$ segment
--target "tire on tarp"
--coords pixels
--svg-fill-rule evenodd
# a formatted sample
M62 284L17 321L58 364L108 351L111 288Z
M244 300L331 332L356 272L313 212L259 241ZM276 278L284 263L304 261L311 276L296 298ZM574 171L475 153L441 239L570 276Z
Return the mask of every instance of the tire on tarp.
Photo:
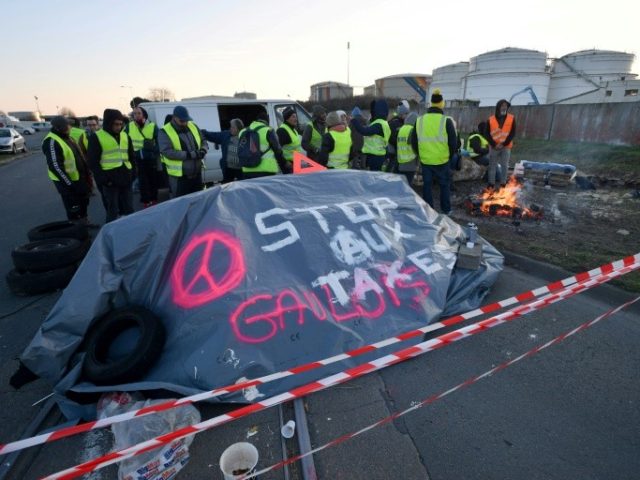
M28 237L30 241L41 240L51 238L74 238L79 240L83 240L87 239L89 235L87 226L75 223L71 221L58 221L37 226L28 231Z
M130 306L111 311L94 322L90 328L85 341L86 353L83 365L83 373L85 378L97 385L114 385L131 382L141 378L155 364L163 349L166 337L166 331L159 317L149 310L136 306ZM136 343L128 353L117 358L109 358L109 349L120 334L132 327L138 329L140 334Z
M53 291L64 288L68 285L76 270L76 264L50 270L39 272L30 272L13 269L7 274L6 279L8 285L10 289L14 294L23 296L34 295Z
M51 238L36 241L25 244L15 248L12 252L12 257L16 269L34 272L52 270L76 263L82 259L86 254L87 250L86 246L81 241L74 238Z

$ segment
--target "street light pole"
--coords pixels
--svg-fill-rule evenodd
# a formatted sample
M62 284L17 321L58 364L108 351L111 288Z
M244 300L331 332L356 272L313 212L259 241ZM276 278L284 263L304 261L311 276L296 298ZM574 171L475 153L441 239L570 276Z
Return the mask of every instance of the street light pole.
M34 95L35 103L36 103L36 107L38 115L39 117L41 114L38 101L38 97ZM38 120L40 120L39 118Z

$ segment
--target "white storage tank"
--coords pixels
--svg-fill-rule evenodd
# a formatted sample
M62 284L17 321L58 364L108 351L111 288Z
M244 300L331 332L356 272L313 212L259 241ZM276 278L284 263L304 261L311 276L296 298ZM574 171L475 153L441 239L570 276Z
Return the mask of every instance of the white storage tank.
M636 75L631 73L631 69L635 56L631 53L602 50L592 50L571 53L554 60L553 65L548 99L549 103L561 102L565 100L578 102L586 101L601 89L605 91L608 87L609 82L625 82L635 79ZM600 101L607 101L605 93L600 92L597 96Z
M428 93L427 101L429 101L433 89L438 88L441 90L443 97L446 101L457 99L463 99L462 90L462 86L463 78L467 75L469 68L469 62L460 62L451 64L434 69L431 84Z
M310 86L310 101L324 101L334 99L341 99L353 97L353 87L343 83L332 81L325 81Z
M463 99L478 100L481 106L488 106L495 105L499 99L508 99L514 105L542 104L546 103L550 81L550 74L547 64L547 53L538 51L511 47L503 49L485 53L472 58L469 65L469 72L463 80Z
M417 102L424 102L428 88L431 83L431 75L416 73L408 73L404 74L400 74L383 77L375 80L375 88L377 96L391 98L397 98L409 100L413 100Z

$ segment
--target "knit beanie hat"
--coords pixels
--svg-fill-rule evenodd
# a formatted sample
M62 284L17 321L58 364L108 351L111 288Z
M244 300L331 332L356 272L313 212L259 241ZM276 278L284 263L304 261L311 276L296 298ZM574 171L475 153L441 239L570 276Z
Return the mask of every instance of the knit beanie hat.
M284 121L287 121L292 115L296 113L293 107L286 107L282 113Z
M54 132L58 132L60 133L65 132L68 126L69 126L69 122L68 119L63 116L55 116L51 121L52 130L54 130Z
M437 89L434 89L431 96L430 103L431 107L435 107L438 108L443 109L445 105L445 102L440 89L436 88Z
M341 120L340 116L337 111L332 111L327 114L326 121L326 126L329 128L333 127L342 123L342 118Z
M316 119L320 118L322 115L326 114L326 110L323 106L319 105L314 105L312 108L312 116L315 120Z

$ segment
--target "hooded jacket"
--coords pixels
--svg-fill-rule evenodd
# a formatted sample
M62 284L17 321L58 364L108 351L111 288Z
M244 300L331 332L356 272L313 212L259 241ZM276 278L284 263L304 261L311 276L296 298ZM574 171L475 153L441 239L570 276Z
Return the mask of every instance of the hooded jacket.
M500 107L504 102L507 106L507 114L511 105L506 99L502 99L497 102L494 114L498 122L498 124L501 128L503 126L506 119L506 115L501 117L500 112ZM515 136L516 130L516 120L514 116L511 130L503 144L508 145L512 141ZM488 133L485 138L489 141L491 147L497 147L495 140Z
M133 170L126 167L124 164L114 169L108 170L103 170L100 164L100 160L102 153L102 148L98 139L97 135L93 134L89 137L88 144L88 162L96 182L100 186L107 186L130 187L133 177ZM102 129L109 134L119 143L121 134L124 130L117 134L113 132L113 124L116 120L123 119L123 115L119 110L111 109L105 109L103 116L103 125ZM129 137L128 146L128 160L133 166L135 157L132 143Z
M45 138L42 144L42 150L46 158L48 169L56 175L61 180L54 183L60 193L64 194L89 195L88 181L89 173L83 154L77 144L71 140L69 134L64 134L52 127L51 132L59 137L67 144L74 154L76 166L80 178L76 181L72 181L64 165L64 153L60 145L55 141L50 138Z
M361 135L366 136L379 135L384 137L384 132L382 126L378 124L365 126L362 117L354 117L350 124L353 130L354 130ZM377 99L372 101L370 105L371 117L371 122L372 122L378 119L386 120L389 113L389 109L386 100L382 99Z

